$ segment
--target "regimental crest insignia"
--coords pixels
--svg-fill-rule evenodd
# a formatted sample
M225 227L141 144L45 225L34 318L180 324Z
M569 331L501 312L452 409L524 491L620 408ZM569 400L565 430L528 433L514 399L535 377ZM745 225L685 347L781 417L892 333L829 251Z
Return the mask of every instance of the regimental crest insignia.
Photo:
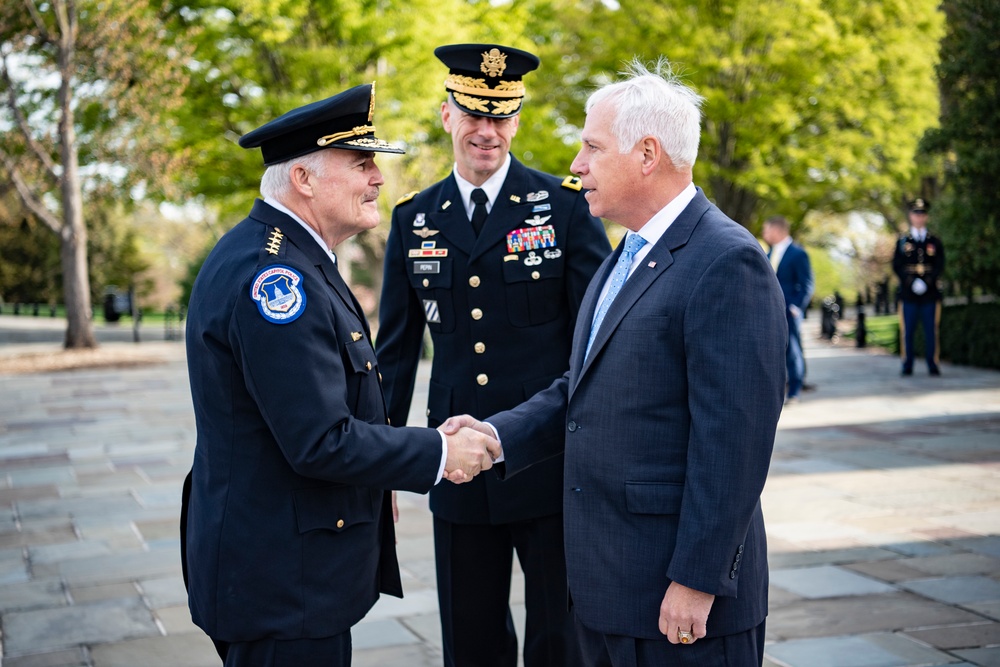
M481 66L481 71L491 77L497 77L501 75L506 68L506 54L502 53L499 49L494 48L489 51L482 53L483 59Z
M304 312L306 304L306 294L303 287L303 276L290 267L279 265L271 265L261 270L252 281L250 295L257 305L259 312L267 321L278 324L287 324L297 319Z

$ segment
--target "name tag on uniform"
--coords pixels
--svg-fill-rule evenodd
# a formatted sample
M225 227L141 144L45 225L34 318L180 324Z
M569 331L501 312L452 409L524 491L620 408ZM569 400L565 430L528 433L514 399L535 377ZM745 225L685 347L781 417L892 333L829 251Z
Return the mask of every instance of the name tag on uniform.
M414 274L440 274L440 261L420 261L414 263L413 270Z

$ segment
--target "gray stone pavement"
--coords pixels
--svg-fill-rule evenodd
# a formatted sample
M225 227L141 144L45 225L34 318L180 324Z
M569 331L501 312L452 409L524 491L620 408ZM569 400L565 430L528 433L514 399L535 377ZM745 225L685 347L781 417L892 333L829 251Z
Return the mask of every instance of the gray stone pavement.
M808 379L818 387L783 412L763 504L770 542L771 591L766 664L770 667L908 667L942 665L1000 666L1000 373L945 364L943 378L930 378L920 365L914 377L900 378L897 359L879 351L836 346L814 338L818 317L807 320ZM0 376L0 634L2 664L7 667L199 667L219 664L209 641L190 620L180 573L177 536L180 483L190 464L195 434L182 342L143 342L167 362L143 367ZM406 598L383 598L354 632L355 666L427 667L441 663L430 517L425 496L400 493L399 549ZM0 369L6 354L58 348L51 338L9 333L8 317L0 317ZM521 577L515 571L512 601L518 628L523 627ZM426 394L418 394L410 423L420 423ZM417 387L425 387L428 368L424 364Z

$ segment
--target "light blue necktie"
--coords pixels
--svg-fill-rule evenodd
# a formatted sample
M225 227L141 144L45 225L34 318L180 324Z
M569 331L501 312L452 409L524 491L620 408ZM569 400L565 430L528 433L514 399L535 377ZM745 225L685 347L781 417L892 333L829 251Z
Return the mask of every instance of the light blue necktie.
M623 251L618 260L614 271L611 277L611 283L608 291L602 302L593 322L584 359L588 356L598 330L612 303L628 278L630 268L635 255L645 244L647 240L635 233L629 232L626 237Z

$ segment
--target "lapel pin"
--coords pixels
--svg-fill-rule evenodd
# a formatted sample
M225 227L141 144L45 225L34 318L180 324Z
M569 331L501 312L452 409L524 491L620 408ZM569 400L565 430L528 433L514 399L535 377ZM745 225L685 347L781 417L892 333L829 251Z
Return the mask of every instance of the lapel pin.
M362 338L362 334L359 332L351 332L351 336L352 340L356 342Z
M648 263L648 267L651 268L655 268L656 264L656 262L655 261L651 261Z

